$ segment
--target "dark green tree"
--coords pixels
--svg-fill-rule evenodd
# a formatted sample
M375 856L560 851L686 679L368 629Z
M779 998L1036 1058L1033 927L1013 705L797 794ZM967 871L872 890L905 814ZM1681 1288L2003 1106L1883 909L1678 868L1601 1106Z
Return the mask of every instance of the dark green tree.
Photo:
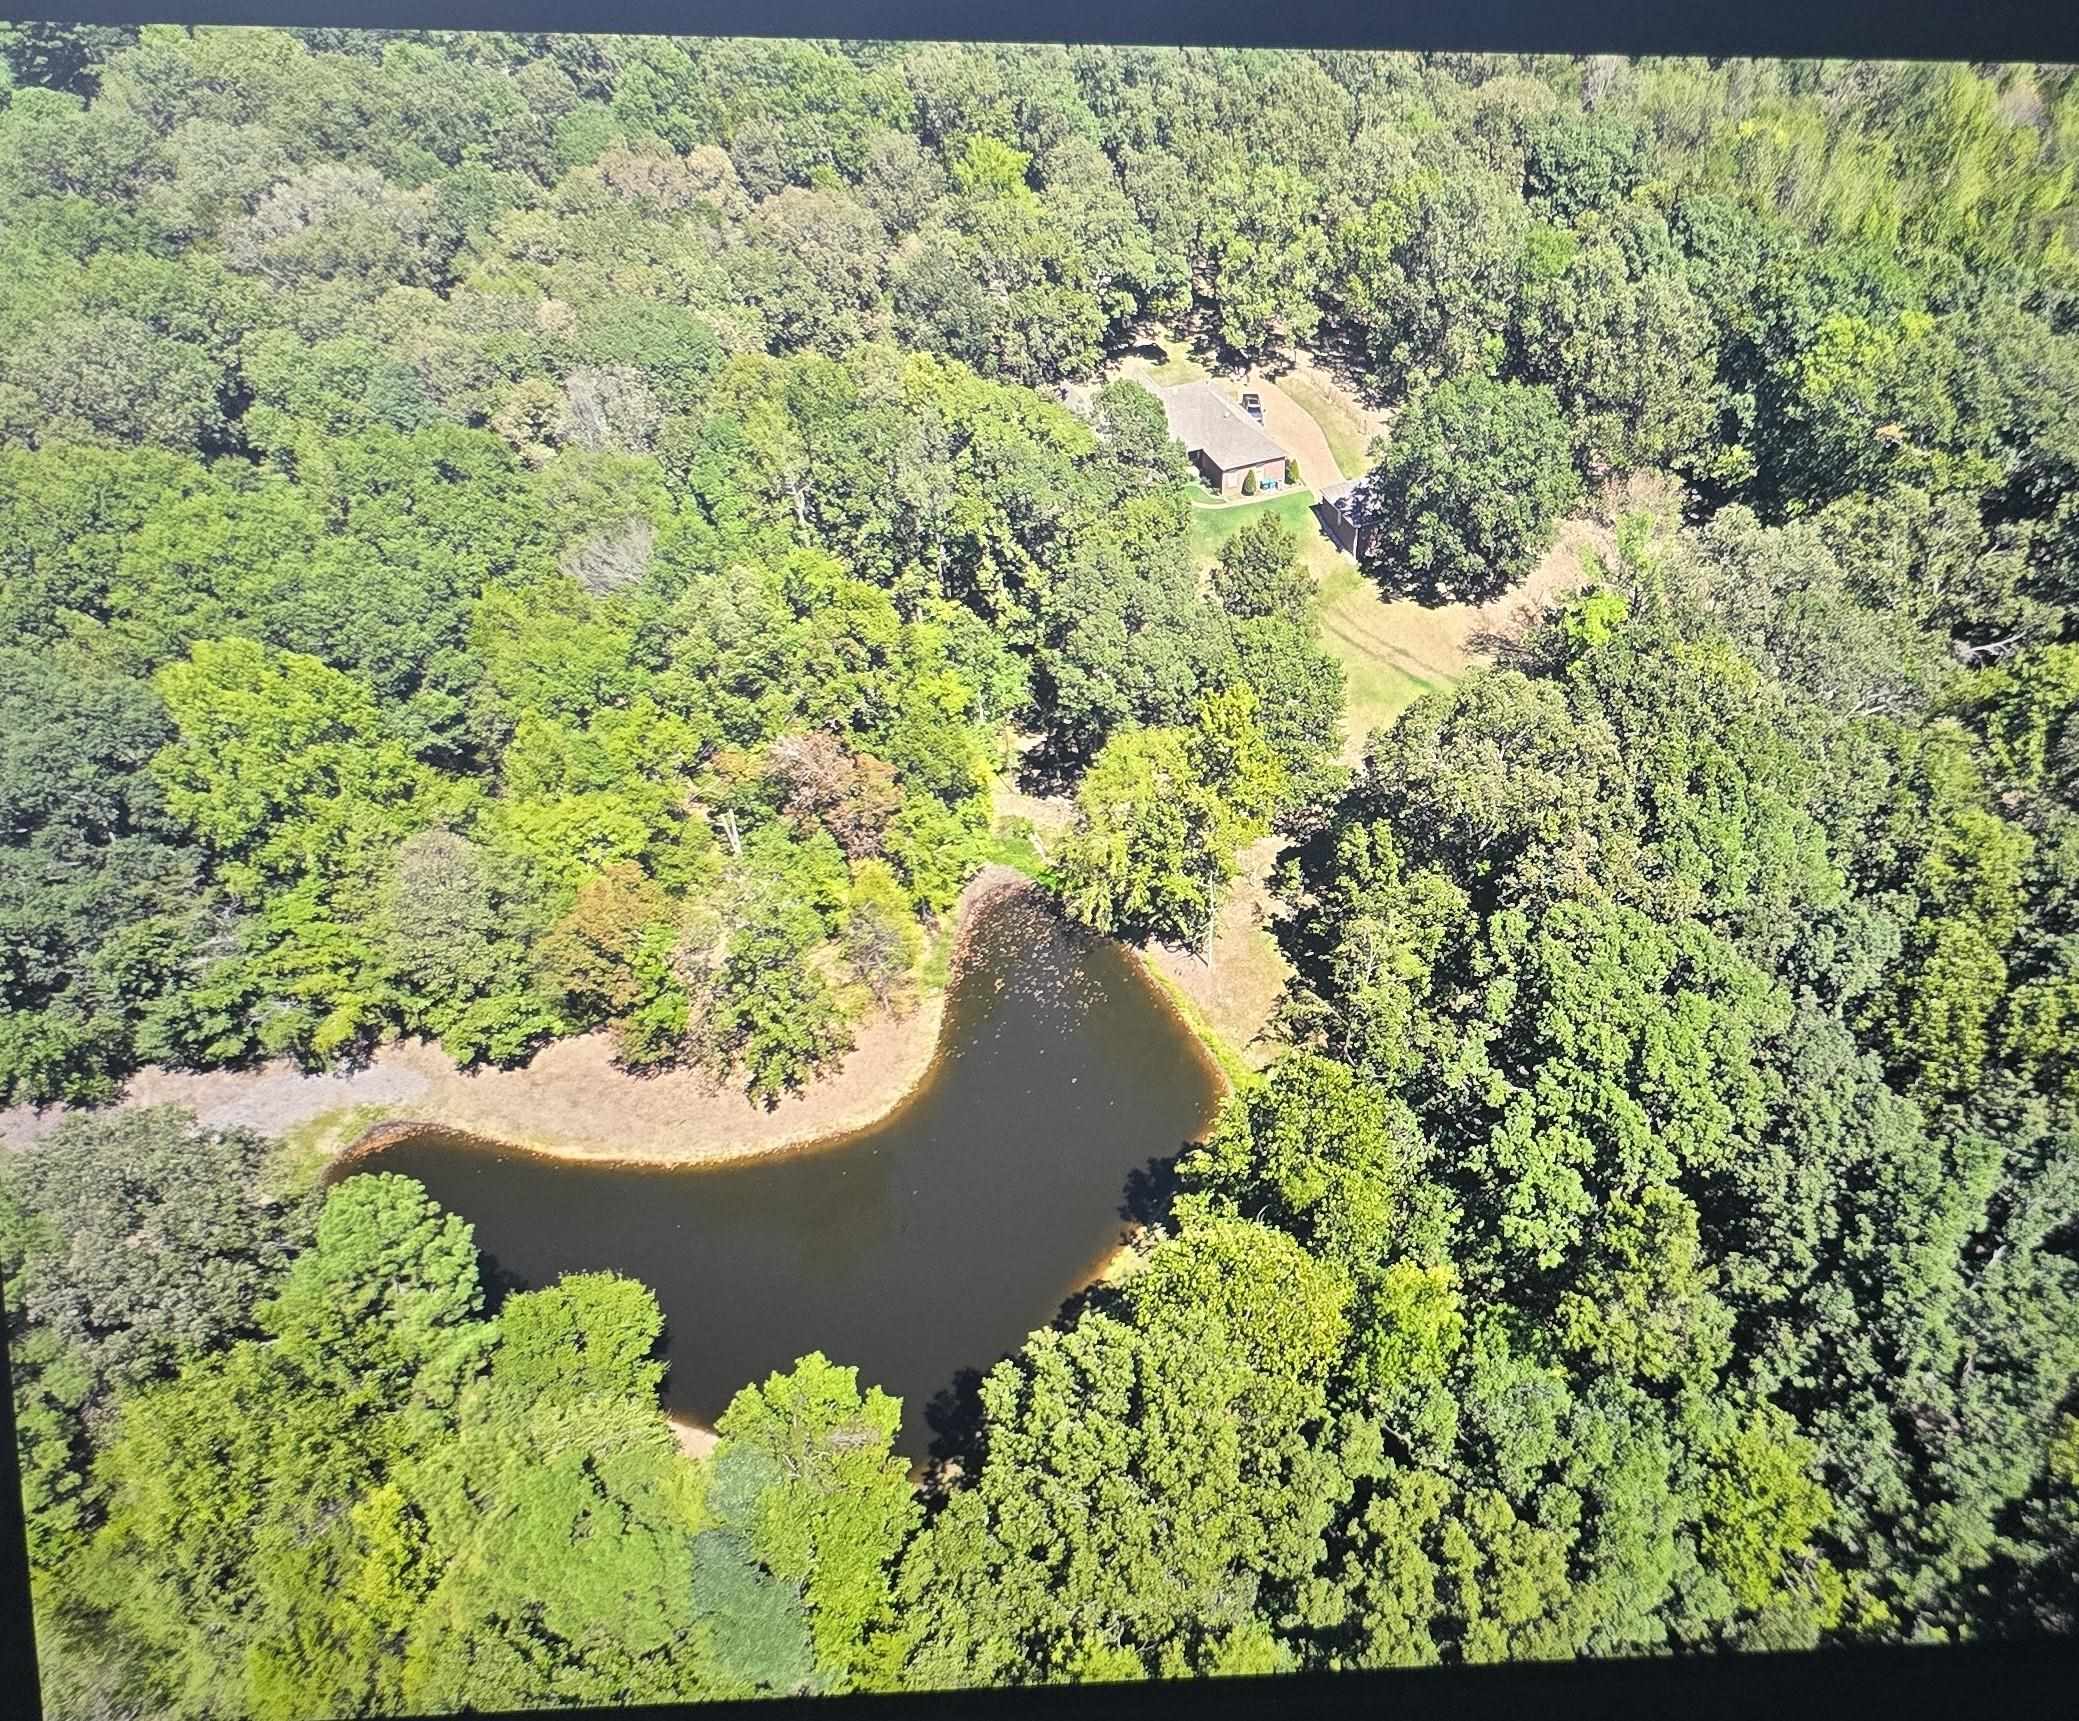
M1391 591L1408 591L1427 601L1485 601L1519 580L1549 545L1560 519L1581 495L1567 429L1554 397L1547 389L1475 379L1444 384L1414 407L1367 482L1376 496L1377 526L1367 570Z

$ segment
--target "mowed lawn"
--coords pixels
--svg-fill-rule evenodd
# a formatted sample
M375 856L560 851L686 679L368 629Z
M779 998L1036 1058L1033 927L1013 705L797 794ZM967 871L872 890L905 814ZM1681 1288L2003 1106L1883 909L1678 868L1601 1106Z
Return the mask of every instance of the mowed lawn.
M1338 557L1338 565L1320 584L1319 636L1322 647L1342 665L1345 673L1345 763L1356 764L1371 733L1387 726L1422 695L1451 686L1460 671L1448 666L1451 654L1437 653L1445 662L1434 661L1422 648L1434 641L1406 638L1412 622L1422 634L1433 632L1418 605L1384 602L1376 585L1353 564Z
M1293 489L1253 503L1193 508L1189 528L1189 548L1198 566L1209 566L1226 540L1256 518L1276 517L1300 538L1303 561L1314 574L1320 594L1319 631L1322 646L1343 666L1346 679L1346 761L1355 763L1369 734L1391 722L1421 694L1449 685L1464 668L1463 653L1445 636L1438 617L1411 603L1386 603L1376 587L1327 537L1313 512L1313 492Z
M1149 358L1142 349L1129 353L1114 366L1110 374L1124 380L1134 381L1152 389L1208 379L1209 373L1203 365L1191 356L1188 343L1174 334L1149 336L1141 344L1148 351L1158 351L1163 355L1159 361Z
M1275 518L1300 537L1303 547L1317 543L1332 557L1335 549L1323 536L1313 515L1314 493L1310 490L1295 487L1251 502L1200 505L1195 499L1190 515L1188 545L1196 566L1210 566L1227 540L1253 521L1267 516Z

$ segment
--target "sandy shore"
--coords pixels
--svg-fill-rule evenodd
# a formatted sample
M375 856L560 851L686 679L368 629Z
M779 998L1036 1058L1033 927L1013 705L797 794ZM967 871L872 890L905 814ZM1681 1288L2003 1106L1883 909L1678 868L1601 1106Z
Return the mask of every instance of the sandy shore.
M309 1076L285 1060L246 1071L183 1072L148 1067L131 1080L120 1103L126 1106L176 1104L192 1110L205 1125L243 1125L274 1136L339 1124L322 1145L335 1153L386 1122L434 1124L559 1157L657 1164L720 1163L863 1130L895 1108L925 1076L936 1054L946 995L929 994L904 1018L880 1017L854 1026L854 1049L827 1075L769 1110L698 1072L679 1070L636 1076L613 1065L611 1039L603 1032L552 1043L521 1068L460 1070L434 1045L418 1041L387 1044L359 1071ZM955 909L963 940L975 905L999 892L1030 887L1021 873L992 865L971 881ZM63 1107L0 1111L0 1141L22 1147L57 1124Z
M711 1429L687 1419L667 1413L666 1418L681 1451L686 1457L696 1460L703 1460L711 1455L719 1444L720 1437Z

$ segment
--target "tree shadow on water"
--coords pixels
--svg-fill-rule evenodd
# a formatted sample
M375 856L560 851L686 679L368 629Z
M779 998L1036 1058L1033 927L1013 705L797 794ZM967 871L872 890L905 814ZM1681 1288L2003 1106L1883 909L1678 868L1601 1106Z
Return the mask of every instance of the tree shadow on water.
M495 1316L508 1298L531 1288L529 1281L501 1263L487 1251L479 1251L479 1274L487 1316Z
M948 1473L971 1476L978 1470L983 1454L983 1412L979 1393L984 1371L971 1366L957 1370L951 1384L934 1395L925 1411L925 1421L932 1434L925 1470L926 1489L942 1488L953 1479Z
M1074 1292L1064 1300L1050 1325L1059 1330L1073 1328L1085 1313L1117 1313L1123 1305L1123 1293L1118 1285L1100 1278Z
M1129 1173L1118 1212L1120 1218L1139 1228L1152 1228L1168 1225L1179 1188L1177 1169L1179 1158L1195 1144L1186 1142L1177 1153L1164 1157L1151 1157L1144 1166Z
M986 1455L986 1434L980 1391L985 1371L968 1366L957 1371L950 1385L936 1393L925 1408L925 1422L932 1436L922 1478L927 1493L943 1493L957 1477L974 1477ZM1178 1188L1177 1163L1197 1143L1186 1140L1172 1155L1153 1157L1129 1174L1117 1213L1125 1225L1120 1238L1123 1247L1142 1231L1169 1225ZM1064 1300L1050 1325L1059 1330L1073 1326L1084 1313L1117 1308L1123 1295L1119 1287L1101 1278L1076 1290Z

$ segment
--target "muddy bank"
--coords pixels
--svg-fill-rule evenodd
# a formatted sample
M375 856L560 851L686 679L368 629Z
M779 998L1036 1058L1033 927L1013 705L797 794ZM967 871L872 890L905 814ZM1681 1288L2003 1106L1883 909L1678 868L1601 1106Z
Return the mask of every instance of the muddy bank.
M768 1110L701 1072L679 1070L636 1076L613 1064L611 1039L604 1031L553 1043L520 1068L461 1070L433 1044L415 1041L387 1044L360 1070L310 1076L285 1060L244 1071L183 1072L148 1067L131 1079L122 1106L180 1105L212 1126L242 1125L276 1137L343 1122L323 1146L334 1153L389 1122L433 1125L558 1157L659 1165L709 1163L755 1156L865 1129L887 1115L919 1085L936 1056L947 994L934 990L902 1018L882 1016L854 1025L855 1048L826 1075ZM1003 893L1034 888L1021 873L992 865L973 878L956 906L955 970L961 961L976 906ZM64 1107L18 1108L0 1114L0 1141L22 1147L57 1124Z

